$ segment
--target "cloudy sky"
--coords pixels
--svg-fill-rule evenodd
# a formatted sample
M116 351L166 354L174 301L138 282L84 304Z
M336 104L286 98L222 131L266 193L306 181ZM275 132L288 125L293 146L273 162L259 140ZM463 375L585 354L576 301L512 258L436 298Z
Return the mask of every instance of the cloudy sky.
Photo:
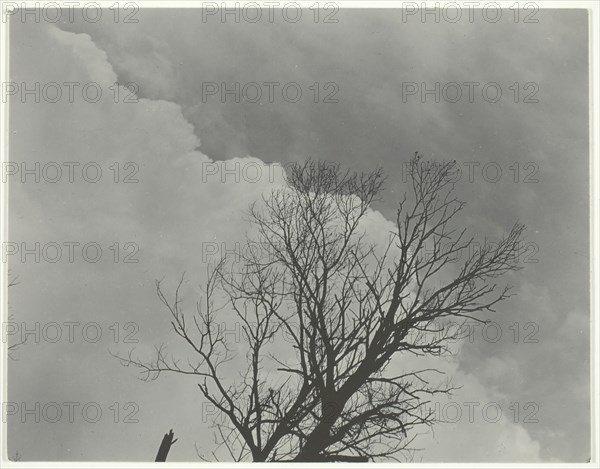
M340 163L353 170L368 171L380 164L388 175L384 198L374 209L370 231L374 237L388 229L405 186L402 166L417 151L432 159L454 159L463 170L458 189L468 204L460 222L479 235L497 239L517 220L527 225L530 247L522 270L507 277L518 295L483 317L495 321L502 335L497 341L485 340L481 327L452 357L437 364L464 387L442 406L453 419L453 408L462 408L462 416L418 438L416 459L428 462L495 461L585 461L590 457L588 175L588 16L586 10L539 10L536 24L519 21L506 9L498 22L485 21L479 12L454 23L412 16L404 18L399 10L339 10L335 22L314 21L314 11L305 10L298 22L285 21L277 11L273 21L221 21L219 14L204 18L199 10L142 9L134 13L138 23L116 22L110 9L94 24L76 13L73 20L22 22L17 15L10 21L10 161L19 163L10 178L10 239L20 250L7 261L21 284L10 289L10 312L19 324L46 331L19 349L9 367L8 401L14 403L8 420L8 455L20 454L23 460L152 460L163 433L172 427L179 439L169 455L171 461L198 461L195 446L206 455L215 447L205 405L193 380L168 375L148 384L139 380L134 369L122 367L109 351L151 356L155 343L177 344L155 290L155 278L171 286L187 270L186 305L193 307L206 271L207 254L234 248L248 227L243 216L248 204L281 181L281 165L310 157ZM239 102L231 95L220 98L221 84L240 84ZM21 250L45 245L38 263L32 253L22 259ZM502 410L498 420L482 414L491 405ZM23 92L38 81L41 100ZM87 242L103 248L97 263L95 248L81 252ZM422 88L433 90L440 86L440 102ZM271 100L265 82L277 83ZM466 402L478 403L471 419ZM54 262L56 244L62 245L62 256ZM67 402L78 403L70 420ZM263 97L256 99L256 88L247 83L258 83ZM35 181L35 164L39 163L40 182ZM54 342L56 327L59 323L62 336ZM34 172L24 176L22 162ZM74 323L72 341L66 323ZM55 423L56 407L64 411ZM92 424L98 407L103 414ZM34 422L38 402L40 423ZM97 167L103 172L93 184ZM303 95L293 103L298 87Z

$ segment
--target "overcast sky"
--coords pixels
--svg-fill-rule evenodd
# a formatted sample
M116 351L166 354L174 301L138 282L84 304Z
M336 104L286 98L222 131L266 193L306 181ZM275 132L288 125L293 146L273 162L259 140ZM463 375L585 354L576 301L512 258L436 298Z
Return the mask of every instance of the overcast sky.
M138 355L151 357L154 344L167 343L178 350L166 313L156 297L154 281L163 277L170 287L184 270L188 272L186 307L194 307L199 284L205 277L207 249L233 248L247 229L243 214L249 203L281 181L281 170L267 171L267 161L282 164L312 157L366 172L381 164L388 176L384 197L371 215L370 234L375 239L388 229L404 187L402 165L418 150L427 158L454 159L464 171L457 188L468 203L460 222L483 237L498 238L517 220L527 225L531 247L523 270L507 277L517 295L483 317L497 322L503 336L494 343L483 339L481 327L453 358L438 363L462 387L451 400L464 410L461 418L417 439L417 460L450 462L473 461L585 461L590 457L589 438L588 57L588 18L586 10L538 11L535 23L516 22L506 9L500 21L422 21L393 10L339 10L336 23L315 22L307 9L300 21L221 22L218 16L203 19L200 10L143 9L136 13L137 23L116 23L107 9L99 21L24 22L11 20L10 81L20 85L77 82L71 103L62 85L63 97L52 103L17 94L12 97L10 117L10 160L30 165L57 162L65 171L57 183L10 175L10 240L28 246L58 242L64 254L56 263L11 255L8 265L21 283L10 290L10 313L26 325L77 322L73 344L67 339L68 327L56 344L43 339L21 346L9 368L9 401L24 405L79 402L72 423L66 414L53 424L54 409L37 424L31 416L23 423L20 414L8 418L9 456L19 452L24 460L153 460L163 433L172 427L179 438L168 459L172 461L198 461L194 444L207 456L214 445L195 380L166 375L151 383L140 382L134 369L122 367L107 350L126 352L135 345ZM205 95L210 83L279 83L271 103L263 85L263 98L254 103L255 89L247 88L246 101L222 103L218 94ZM437 103L433 95L406 94L408 82L433 88L436 84L460 83L463 95L458 101L451 85ZM98 243L103 249L99 262L86 262L80 249L85 243ZM97 423L86 422L80 410L87 403L97 403L104 413ZM97 322L103 335L96 344L82 338L81 325ZM102 169L102 177L94 184L81 178L81 167L88 162ZM482 418L482 409L491 402L501 407L502 416L494 423ZM93 89L84 100L80 90L89 82L102 89L102 99L92 104ZM293 104L294 92L282 97L282 85L293 82L302 90L302 98ZM232 172L222 181L223 164L230 168L249 168L238 180ZM503 92L495 103L493 89L483 96L484 84L495 83ZM79 162L69 183L65 162ZM66 242L75 242L73 263L68 261ZM133 81L136 95L114 85ZM471 423L466 402L478 403ZM123 423L133 408L138 423ZM140 343L123 343L129 330ZM465 82L477 82L470 100ZM129 252L138 263L122 262ZM332 91L337 102L322 102ZM319 89L318 103L314 103L314 82ZM47 97L54 101L55 92L46 86ZM138 182L122 182L131 173ZM121 409L115 423L114 403ZM49 165L46 180L56 174Z

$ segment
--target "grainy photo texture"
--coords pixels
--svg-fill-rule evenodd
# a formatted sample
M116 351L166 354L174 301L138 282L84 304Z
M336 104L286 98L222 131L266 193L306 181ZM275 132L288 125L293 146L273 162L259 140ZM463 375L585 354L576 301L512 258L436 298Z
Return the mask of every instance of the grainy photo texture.
M3 457L6 463L91 461L212 463L216 462L421 463L586 463L594 460L591 358L590 245L590 12L584 4L565 9L532 2L391 2L384 4L317 2L202 2L183 8L157 2L40 3L2 2L3 80L2 180L5 212L2 221Z

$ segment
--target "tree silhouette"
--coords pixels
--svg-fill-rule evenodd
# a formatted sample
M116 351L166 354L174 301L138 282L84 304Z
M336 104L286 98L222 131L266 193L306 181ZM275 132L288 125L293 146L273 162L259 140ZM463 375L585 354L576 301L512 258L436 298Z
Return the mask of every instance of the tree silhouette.
M155 462L165 462L171 447L178 439L174 439L174 434L172 429L167 433L165 434L162 441L155 459Z
M409 164L410 188L399 203L395 225L385 245L369 244L366 232L370 207L380 197L385 177L380 169L366 175L345 172L337 165L311 161L290 168L285 187L277 188L250 207L249 214L255 233L248 238L265 249L243 251L239 263L225 257L210 267L203 298L193 314L184 313L182 303L182 276L172 298L168 298L157 281L157 294L171 315L173 329L193 353L184 366L161 346L150 363L130 356L118 356L125 364L139 367L144 379L155 379L164 371L197 377L200 392L222 415L214 423L219 444L233 460L317 462L356 461L408 457L417 427L433 425L436 416L425 408L432 395L450 393L454 388L450 383L431 385L431 378L441 371L431 368L396 371L403 363L397 359L405 355L428 356L447 353L449 340L459 337L445 326L450 319L483 321L475 316L510 296L509 287L498 288L494 279L516 269L525 227L517 223L498 243L483 242L479 250L469 249L475 239L452 225L466 204L454 197L455 162L425 162L416 154ZM246 350L247 365L240 363L226 332L218 325L224 321L238 325L244 340L234 346ZM461 256L462 264L451 261Z

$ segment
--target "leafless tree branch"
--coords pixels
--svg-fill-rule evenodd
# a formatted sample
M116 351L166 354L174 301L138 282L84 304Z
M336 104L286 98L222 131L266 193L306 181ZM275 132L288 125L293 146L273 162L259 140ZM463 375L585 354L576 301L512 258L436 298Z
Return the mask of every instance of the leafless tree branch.
M385 181L382 170L360 175L343 171L340 166L310 161L289 170L286 185L251 205L249 215L257 234L251 239L266 247L267 255L246 251L239 264L225 258L210 268L202 302L191 315L183 314L181 292L184 276L169 299L157 281L157 295L170 314L173 330L189 347L195 357L183 365L159 347L155 361L147 363L130 356L120 359L139 368L145 379L154 379L164 371L197 376L201 393L225 418L215 424L217 438L232 460L349 462L414 456L415 429L433 425L436 417L425 409L433 395L450 393L457 388L450 384L435 386L429 381L438 369L410 370L402 374L391 375L389 364L397 357L408 354L437 356L448 352L448 342L458 337L442 327L451 318L482 320L476 316L511 296L509 286L498 287L495 279L517 268L525 227L517 223L497 244L485 240L478 251L471 250L474 240L465 229L455 228L455 220L466 204L454 197L455 162L425 162L417 154L410 163L410 189L399 203L395 226L385 247L367 243L365 222L372 203L379 199ZM231 372L222 372L235 357L225 333L217 326L217 313L226 315L240 326L248 367L238 380L229 379ZM225 306L215 307L215 296L225 296ZM465 259L456 270L450 259Z

